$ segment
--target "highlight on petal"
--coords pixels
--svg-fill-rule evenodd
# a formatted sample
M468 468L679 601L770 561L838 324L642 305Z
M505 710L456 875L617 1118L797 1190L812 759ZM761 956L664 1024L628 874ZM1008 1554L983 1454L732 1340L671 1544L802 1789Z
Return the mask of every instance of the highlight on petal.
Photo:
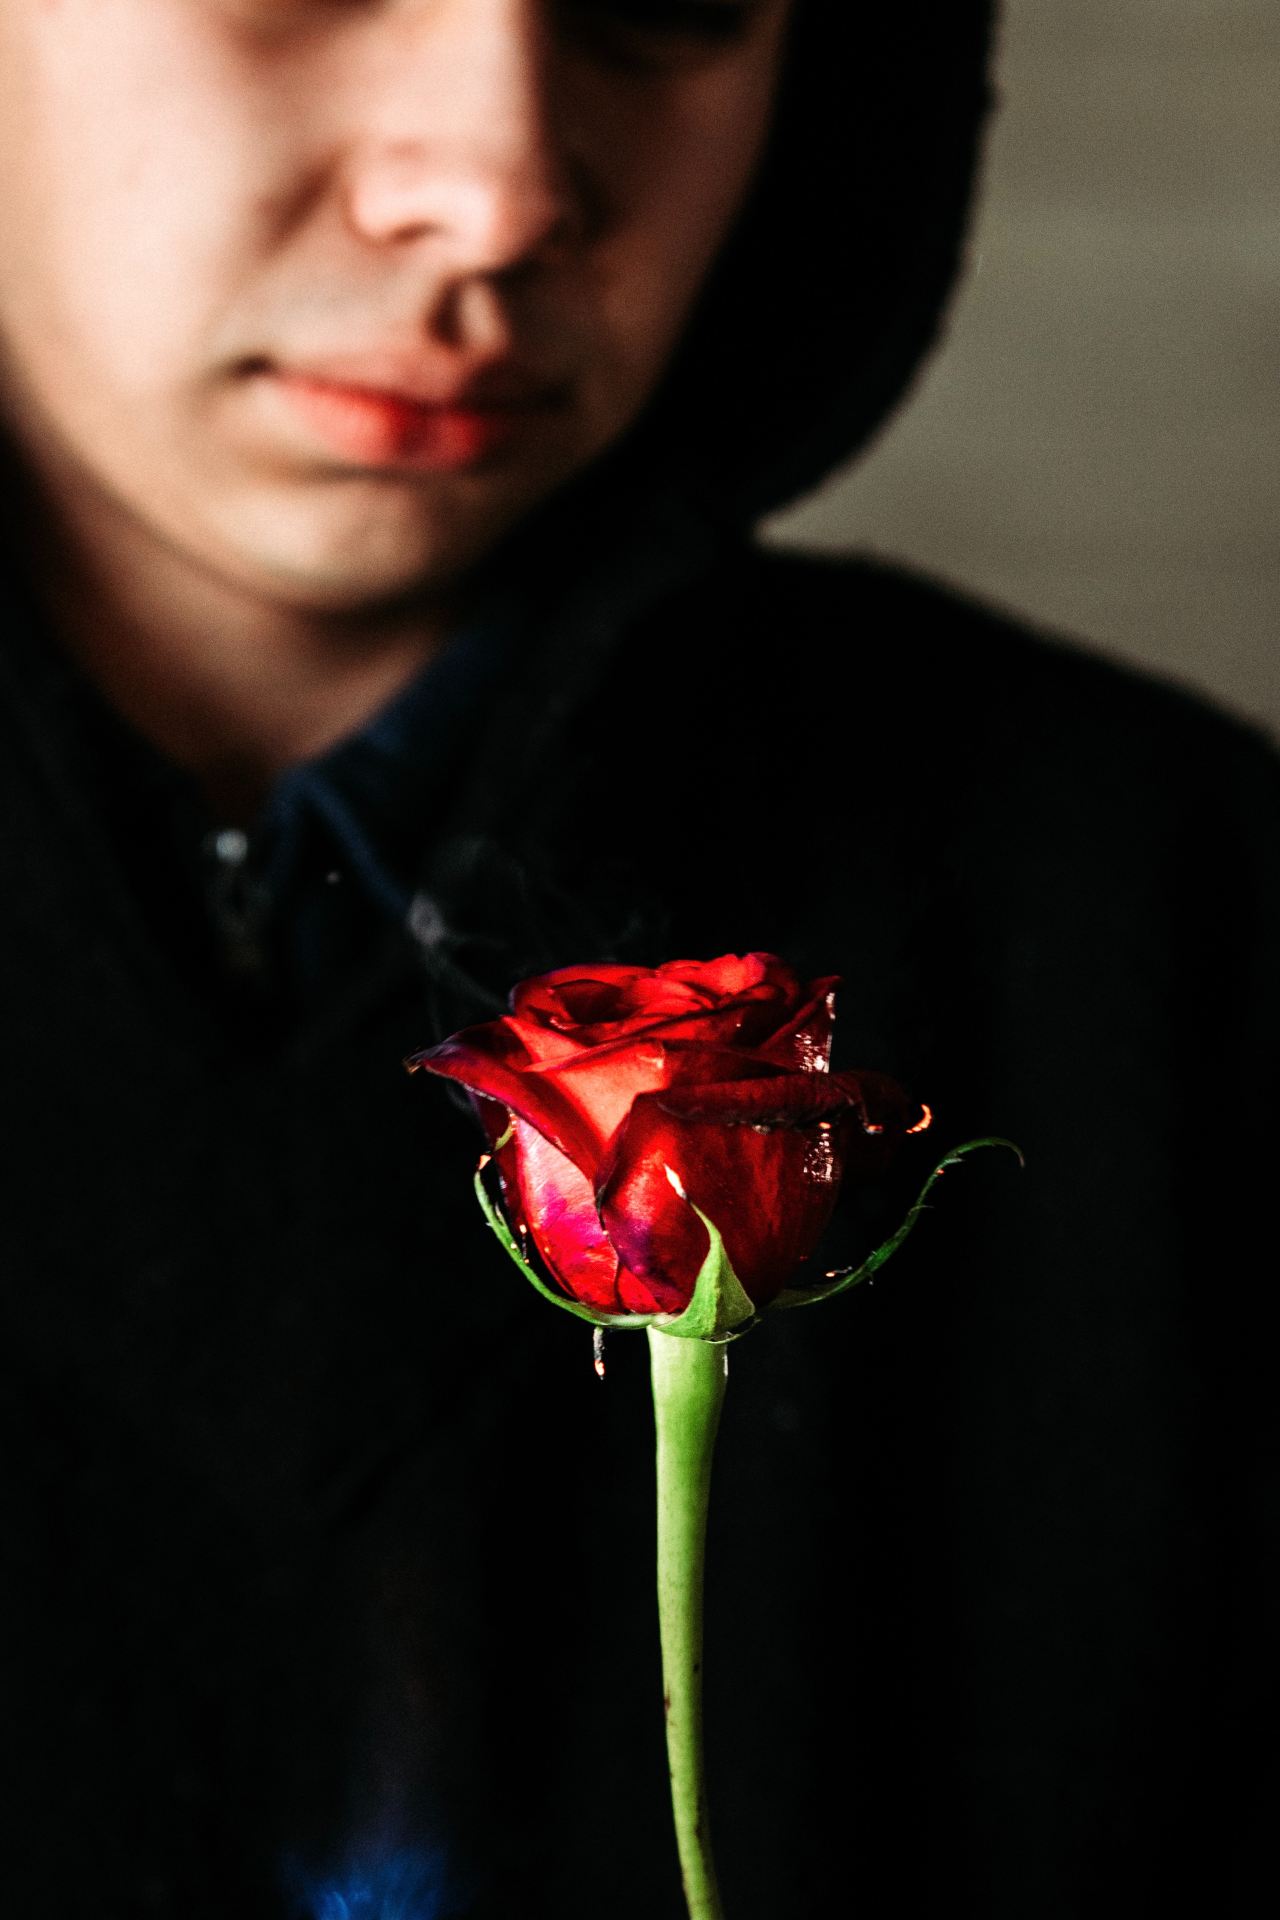
M765 987L772 996L796 999L803 995L804 987L793 968L777 956L763 951L753 951L744 955L728 954L709 961L675 960L663 964L655 971L663 978L675 975L688 984L695 985L707 994L712 1004Z
M691 1204L716 1221L733 1267L752 1302L761 1307L784 1286L813 1251L831 1219L838 1188L846 1127L826 1122L769 1129L673 1116L665 1110L663 1094L638 1099L608 1158L598 1192L599 1211L613 1245L629 1270L649 1285L676 1286L687 1300L707 1249L707 1237L691 1207L676 1192L669 1173L675 1172Z
M513 1144L519 1200L532 1242L555 1280L572 1299L607 1312L641 1314L679 1310L680 1296L673 1287L652 1284L630 1273L622 1263L599 1218L591 1184L579 1168L526 1122L516 1119Z
M825 1072L829 1070L835 1015L835 992L840 983L838 976L827 976L811 983L807 996L798 1008L758 1050L763 1055L786 1069L807 1072Z
M617 1287L619 1260L598 1218L591 1184L576 1164L526 1121L516 1118L513 1143L515 1182L523 1217L531 1237L547 1268L570 1297L608 1311L621 1310Z
M529 1079L545 1077L553 1081L560 1100L576 1114L579 1126L574 1157L589 1174L596 1168L636 1097L687 1081L730 1079L763 1075L772 1077L784 1071L759 1053L733 1044L736 1036L729 1009L700 1017L696 1023L666 1022L632 1032L610 1043L580 1048L557 1060L531 1063L524 1070Z
M758 952L708 961L673 961L654 969L604 964L567 968L518 984L511 996L512 1014L411 1057L410 1063L446 1075L521 1113L591 1175L637 1096L691 1077L739 1078L752 1060L756 1071L822 1071L829 1059L833 978L804 984L790 967L773 955ZM722 1051L726 1060L719 1072L677 1055Z

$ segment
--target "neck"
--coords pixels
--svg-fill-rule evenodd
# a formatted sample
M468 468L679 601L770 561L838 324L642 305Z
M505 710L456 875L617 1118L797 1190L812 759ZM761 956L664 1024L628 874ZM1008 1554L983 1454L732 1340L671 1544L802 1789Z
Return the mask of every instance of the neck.
M59 639L119 714L166 756L197 777L219 819L246 824L278 774L358 729L442 650L462 613L458 600L349 611L316 610L266 598L157 548L124 518L96 520L88 539L81 528L72 535L38 511L30 544L38 587Z

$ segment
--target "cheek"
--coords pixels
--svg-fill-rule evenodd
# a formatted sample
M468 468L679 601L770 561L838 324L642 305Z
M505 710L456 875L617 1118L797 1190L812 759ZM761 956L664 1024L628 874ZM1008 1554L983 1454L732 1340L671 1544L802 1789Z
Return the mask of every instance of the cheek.
M247 267L254 240L243 229L245 209L263 201L270 188L271 148L254 116L252 97L232 88L212 49L179 27L179 11L166 0L124 0L111 7L81 2L29 29L20 52L23 69L0 147L4 207L0 214L0 323L29 378L41 385L89 383L126 401L155 394L200 361L203 347Z
M600 165L614 217L613 239L600 250L601 292L615 330L647 362L667 355L749 191L767 139L773 93L773 60L754 59L725 70L692 75L667 91L660 112L654 102L633 102L632 113L613 115L617 131Z

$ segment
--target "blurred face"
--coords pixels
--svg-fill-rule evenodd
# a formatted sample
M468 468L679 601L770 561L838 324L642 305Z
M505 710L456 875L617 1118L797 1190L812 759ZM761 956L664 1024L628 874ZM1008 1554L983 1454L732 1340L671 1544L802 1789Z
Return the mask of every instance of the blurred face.
M660 379L697 292L749 187L765 135L790 0L0 0L0 407L23 454L80 535L114 515L167 551L246 589L301 607L352 609L458 579L526 512L586 466L631 424Z

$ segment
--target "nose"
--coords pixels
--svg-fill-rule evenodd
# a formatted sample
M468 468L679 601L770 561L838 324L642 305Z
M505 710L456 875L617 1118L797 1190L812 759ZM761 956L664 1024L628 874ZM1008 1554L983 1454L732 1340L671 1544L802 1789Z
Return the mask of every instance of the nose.
M350 223L362 240L382 245L431 239L438 262L457 276L507 273L570 243L584 217L557 111L554 47L543 0L430 0L383 19L376 63L358 92L362 125L350 158L347 200Z

